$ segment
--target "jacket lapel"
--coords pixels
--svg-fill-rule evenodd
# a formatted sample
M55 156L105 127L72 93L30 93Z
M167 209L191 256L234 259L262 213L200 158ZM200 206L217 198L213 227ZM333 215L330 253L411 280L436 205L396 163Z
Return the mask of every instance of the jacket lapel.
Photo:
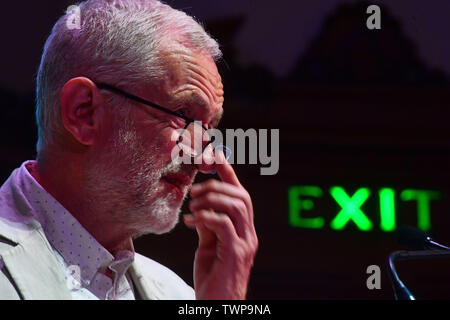
M135 261L130 267L128 272L135 286L139 293L140 297L144 300L159 300L163 299L163 293L161 289L156 286L153 280L148 277L145 277L141 272L139 264Z
M50 245L46 239L41 228L31 231L25 239L21 239L17 245L8 250L1 253L4 265L5 265L21 295L24 299L37 300L71 300L71 294L67 287L64 274L52 250Z

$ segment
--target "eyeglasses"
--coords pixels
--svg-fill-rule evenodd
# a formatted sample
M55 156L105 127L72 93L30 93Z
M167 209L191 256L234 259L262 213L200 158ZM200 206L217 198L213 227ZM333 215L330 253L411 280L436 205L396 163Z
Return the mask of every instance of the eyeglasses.
M184 115L161 106L131 94L113 86L103 83L96 84L99 89L107 90L148 106L184 120L186 124L182 131L181 131L176 143L180 149L180 156L187 155L193 158L201 156L206 149L214 140L214 136L210 138L207 132L208 129L199 121L197 121ZM193 141L198 137L200 137L202 141ZM204 140L206 136L207 140ZM190 138L194 137L194 139Z

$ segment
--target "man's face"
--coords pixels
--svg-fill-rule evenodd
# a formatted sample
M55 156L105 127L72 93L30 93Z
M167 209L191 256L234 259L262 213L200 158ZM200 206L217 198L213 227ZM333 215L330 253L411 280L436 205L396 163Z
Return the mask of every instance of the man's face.
M111 133L100 156L93 161L90 168L93 185L100 189L92 194L109 194L114 205L111 209L110 218L128 228L137 236L148 233L160 234L170 231L178 222L180 208L198 171L194 165L174 164L171 158L171 153L176 144L173 138L175 130L183 128L185 124L183 120L160 111L135 103L130 102L127 119L116 120L116 128L111 128ZM223 96L223 87L215 63L209 56L184 50L180 50L167 55L170 77L159 90L151 89L135 94L174 111L182 112L188 117L202 122L206 128L216 127L222 114Z

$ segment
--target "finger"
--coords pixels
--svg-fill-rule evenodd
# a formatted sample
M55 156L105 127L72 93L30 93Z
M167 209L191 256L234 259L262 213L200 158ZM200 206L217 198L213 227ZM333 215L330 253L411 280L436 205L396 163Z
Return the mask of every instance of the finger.
M213 232L217 239L214 248L216 253L216 257L224 262L230 262L228 258L234 256L244 254L252 260L257 250L258 244L256 233L250 239L246 240L240 239L236 232L230 217L224 214L205 210L200 210L193 214L198 224L202 225ZM212 249L210 246L208 249Z
M199 243L198 248L203 249L215 250L217 242L217 238L213 231L212 231L206 227L201 223L197 223L196 229L199 239Z
M222 181L240 187L241 185L232 167L225 158L223 151L218 151L219 159L217 160L219 160L216 164L216 169L218 174Z
M193 214L187 214L183 216L185 224L190 228L195 228L199 237L199 248L204 249L215 249L216 245L217 238L213 232L205 227L201 222L197 221Z
M201 211L194 212L193 215L196 224L202 225L208 229L213 232L217 239L222 245L226 245L231 243L239 239L235 229L231 220L227 215L214 213L214 212L206 210L199 210ZM199 239L203 242L201 244L210 239Z
M219 193L210 192L198 198L194 199L189 203L189 207L192 212L195 212L201 210L213 210L216 212L221 212L228 215L232 221L237 233L240 238L247 238L248 233L247 231L250 225L248 219L249 215L247 211L245 203L241 200L237 198L233 198L223 194Z
M243 188L237 187L233 185L219 181L215 179L211 179L205 182L193 185L190 191L191 198L196 198L200 197L209 192L222 193L231 197L240 199L245 203L249 217L250 221L254 220L253 219L253 208L251 199L249 193Z

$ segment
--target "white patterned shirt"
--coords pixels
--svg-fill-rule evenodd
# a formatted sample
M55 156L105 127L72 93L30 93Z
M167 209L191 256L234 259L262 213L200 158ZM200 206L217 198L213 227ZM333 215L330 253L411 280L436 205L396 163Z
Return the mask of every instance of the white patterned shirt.
M128 250L119 251L114 256L101 245L71 214L36 181L29 171L36 163L35 161L27 161L19 168L19 173L23 182L22 189L32 208L35 219L39 221L52 248L66 276L66 282L73 299L82 300L90 299L99 300L135 300L131 279L127 277L126 272L134 260L134 251ZM107 269L111 270L113 279L104 274Z

